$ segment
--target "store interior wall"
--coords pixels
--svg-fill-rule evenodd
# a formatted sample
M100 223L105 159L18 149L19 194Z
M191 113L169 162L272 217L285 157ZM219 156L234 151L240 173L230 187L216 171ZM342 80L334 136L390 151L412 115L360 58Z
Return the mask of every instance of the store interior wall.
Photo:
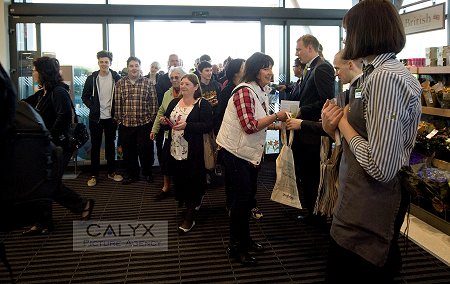
M10 65L9 62L9 45L8 22L8 5L11 4L11 0L0 0L0 61L5 69L8 70Z

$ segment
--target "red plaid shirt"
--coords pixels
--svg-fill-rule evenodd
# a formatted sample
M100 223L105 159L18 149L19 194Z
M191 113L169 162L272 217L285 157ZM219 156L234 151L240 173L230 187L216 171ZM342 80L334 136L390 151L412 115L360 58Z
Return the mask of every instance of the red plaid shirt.
M235 106L237 110L238 117L241 125L243 129L247 134L251 134L257 132L258 122L254 117L255 109L255 101L248 88L240 88L233 96L233 101ZM266 109L266 105L263 105L263 108Z

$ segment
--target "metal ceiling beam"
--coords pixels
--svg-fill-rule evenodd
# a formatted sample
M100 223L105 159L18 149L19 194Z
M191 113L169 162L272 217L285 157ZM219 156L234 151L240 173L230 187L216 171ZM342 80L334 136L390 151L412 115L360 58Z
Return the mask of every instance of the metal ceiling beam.
M9 5L9 15L14 16L78 16L93 17L97 16L116 17L125 17L161 19L218 20L226 20L235 19L252 21L263 19L316 19L341 20L347 10L339 9L298 9L276 8L254 7L228 7L206 6L164 6L142 5L117 5L95 4L44 4L19 3Z

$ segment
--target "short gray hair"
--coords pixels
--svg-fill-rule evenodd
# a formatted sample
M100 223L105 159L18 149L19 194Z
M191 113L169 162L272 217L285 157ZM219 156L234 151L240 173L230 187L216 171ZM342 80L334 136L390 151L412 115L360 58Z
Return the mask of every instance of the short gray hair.
M161 69L161 66L159 62L155 61L151 63L151 66L155 66L156 68Z
M181 66L173 67L173 66L169 69L168 73L169 77L169 79L173 72L174 73L178 73L180 76L180 78L186 74L186 73Z

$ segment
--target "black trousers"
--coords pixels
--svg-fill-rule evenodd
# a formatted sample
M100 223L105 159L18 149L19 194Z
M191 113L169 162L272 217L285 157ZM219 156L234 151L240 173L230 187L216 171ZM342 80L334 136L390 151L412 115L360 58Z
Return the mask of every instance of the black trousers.
M81 214L84 209L87 202L87 199L83 197L75 191L65 185L62 181L62 177L58 182L59 184L53 195L53 199L58 203L64 207L68 209L73 213L77 214ZM73 154L69 151L64 150L63 154L64 156L64 161L63 163L65 169Z
M247 252L251 244L251 240L249 224L249 220L250 210L254 207L257 184L257 180L259 168L255 167L248 162L235 156L227 151L223 149L223 162L226 171L226 175L229 175L231 184L230 185L231 202L230 215L230 245L243 252Z
M301 204L307 208L308 212L312 215L317 197L318 193L318 188L320 180L320 144L312 144L294 143L293 148L293 153L295 165L295 170L299 192L299 196L303 196L305 204Z
M105 136L105 155L107 162L107 168L108 174L112 173L116 170L115 161L115 144L117 125L115 121L111 118L109 119L102 119L98 122L90 120L89 123L89 127L90 131L92 148L91 149L91 176L98 176L99 172L100 158L100 150L102 143L103 132Z
M127 127L122 125L119 130L123 149L123 157L127 172L128 177L134 179L139 179L139 163L142 168L142 175L147 176L152 175L152 168L154 161L154 143L150 138L152 123L148 123L143 125L135 127Z
M185 204L187 208L193 208L197 206L201 203L202 197L205 193L206 185L206 181L205 177L206 173L204 168L200 168L192 172L188 167L192 167L192 163L186 160L177 161L171 156L168 158L172 159L171 164L173 167L173 179L175 191L175 199L180 202Z

